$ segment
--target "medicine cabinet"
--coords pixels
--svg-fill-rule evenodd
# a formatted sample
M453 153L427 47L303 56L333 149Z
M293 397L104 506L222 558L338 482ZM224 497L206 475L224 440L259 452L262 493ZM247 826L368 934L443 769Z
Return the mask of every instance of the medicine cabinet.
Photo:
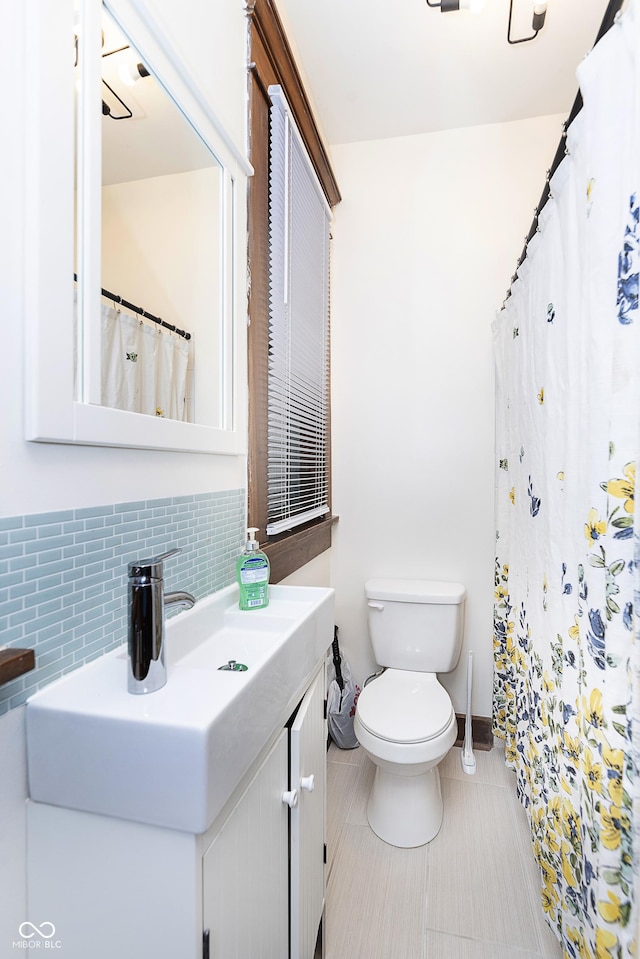
M26 100L26 250L25 254L26 438L33 441L235 454L246 450L246 421L240 384L243 376L246 297L246 176L252 172L247 160L218 121L215 108L196 83L160 17L151 16L144 0L43 0L27 9ZM157 408L140 413L105 400L102 327L106 310L125 310L117 296L189 334L188 412L184 420Z

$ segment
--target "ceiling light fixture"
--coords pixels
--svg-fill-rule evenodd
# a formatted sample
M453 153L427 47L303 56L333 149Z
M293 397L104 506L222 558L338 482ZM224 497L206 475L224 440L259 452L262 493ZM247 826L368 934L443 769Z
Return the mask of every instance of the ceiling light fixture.
M473 13L478 13L485 7L485 0L441 0L441 2L435 3L430 0L426 0L427 6L440 8L442 13L466 9Z
M130 62L121 64L118 71L120 78L126 85L133 86L139 80L150 75L148 69L140 62Z
M533 32L531 36L527 36L517 39L512 39L511 32L513 5L513 0L510 0L509 19L508 24L507 39L509 43L513 45L533 40L544 25L546 16L547 6L547 2L537 2L533 5L532 28Z
M507 40L511 44L518 44L535 39L545 22L547 7L547 0L533 3L532 28L533 32L531 36L513 39L511 34L513 10L513 0L510 0ZM428 7L439 8L443 13L466 9L474 13L478 13L484 8L485 0L440 0L436 3L431 0L426 0Z

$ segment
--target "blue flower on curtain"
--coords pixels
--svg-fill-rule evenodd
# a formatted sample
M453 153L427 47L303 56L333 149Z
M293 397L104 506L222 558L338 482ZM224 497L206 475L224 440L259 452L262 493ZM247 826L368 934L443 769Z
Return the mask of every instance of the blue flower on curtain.
M625 230L625 234L623 246L618 258L618 288L617 301L619 322L625 325L633 321L633 314L638 307L640 263L640 238L638 231L640 216L640 211L635 194L631 194L629 205L629 220Z
M541 501L539 497L534 494L531 476L529 476L529 480L527 490L528 495L530 499L530 511L532 518L538 515L541 505Z

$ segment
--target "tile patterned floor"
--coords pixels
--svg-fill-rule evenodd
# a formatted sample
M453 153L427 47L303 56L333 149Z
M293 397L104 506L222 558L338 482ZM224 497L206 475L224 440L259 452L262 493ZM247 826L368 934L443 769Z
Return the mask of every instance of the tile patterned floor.
M461 771L460 748L454 747L440 767L445 816L440 834L428 845L414 849L398 849L383 842L367 827L366 801L375 768L360 748L344 752L331 744L328 756L328 877L326 923L326 959L561 959L562 949L545 922L539 902L537 868L531 852L526 817L515 795L515 776L505 767L503 750L475 751L478 772L472 777Z

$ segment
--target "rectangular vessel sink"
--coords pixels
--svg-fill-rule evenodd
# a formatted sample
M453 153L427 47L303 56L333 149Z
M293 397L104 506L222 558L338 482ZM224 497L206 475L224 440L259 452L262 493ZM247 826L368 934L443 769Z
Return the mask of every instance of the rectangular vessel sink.
M127 693L127 652L124 646L58 680L30 698L26 709L29 791L32 800L197 833L205 832L275 731L284 725L333 639L333 589L271 585L269 606L263 610L240 611L237 607L238 592L235 584L211 596L166 622L168 678L166 687L145 696ZM247 666L246 671L220 670L230 659Z

